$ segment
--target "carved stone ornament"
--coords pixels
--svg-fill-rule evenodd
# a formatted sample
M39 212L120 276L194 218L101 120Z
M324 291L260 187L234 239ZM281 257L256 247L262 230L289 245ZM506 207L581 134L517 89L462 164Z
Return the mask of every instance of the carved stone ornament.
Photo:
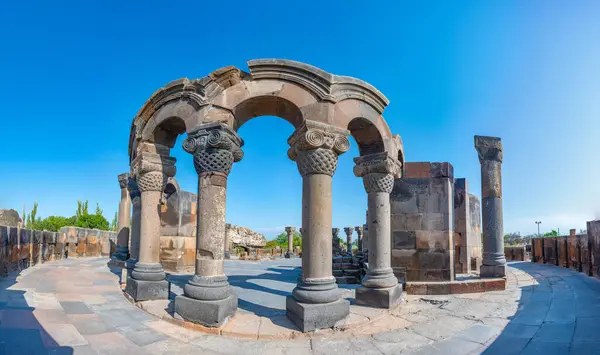
M288 151L288 156L291 160L296 161L299 171L302 176L313 174L324 174L332 176L335 172L337 165L338 156L348 150L350 146L347 136L351 133L347 130L339 129L329 125L313 121L305 121L294 133L288 140L290 147Z
M394 184L394 179L391 174L383 173L370 173L363 176L363 184L367 193L376 193L381 192L389 194L392 192Z
M126 188L128 183L129 173L125 173L118 175L118 179L121 190L122 189Z
M497 137L479 136L474 136L474 144L479 156L480 163L485 160L497 161L502 163L503 159L503 151L501 139Z
M401 178L402 164L396 159L388 155L387 151L379 153L371 154L354 158L355 165L354 170L355 177L363 177L372 173L377 173L390 174L395 179Z
M243 157L243 151L240 149L244 143L242 139L228 125L221 123L212 123L201 126L199 129L189 133L183 144L184 150L194 155L194 165L196 170L199 175L208 174L221 174L226 176L230 173L233 163L240 161Z
M135 180L137 181L138 187L141 192L148 191L163 191L166 185L168 177L171 177L175 175L176 171L175 163L176 159L172 157L160 156L162 155L151 153L143 152L137 156L132 163L132 169Z
M289 234L294 233L296 229L295 227L285 227L285 231Z

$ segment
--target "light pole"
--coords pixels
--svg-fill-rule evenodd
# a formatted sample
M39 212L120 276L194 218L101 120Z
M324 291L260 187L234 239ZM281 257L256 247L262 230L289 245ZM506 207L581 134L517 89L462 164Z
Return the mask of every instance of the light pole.
M540 224L543 222L539 221L534 222L537 224L538 232L538 238L540 235Z

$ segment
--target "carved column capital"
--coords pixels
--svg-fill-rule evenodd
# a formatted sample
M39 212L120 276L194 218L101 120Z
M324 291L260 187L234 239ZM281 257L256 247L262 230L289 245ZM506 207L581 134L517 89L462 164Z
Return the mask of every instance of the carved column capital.
M296 228L292 226L293 227L285 227L285 231L289 234L293 234L295 232Z
M497 137L479 136L474 136L474 145L479 157L480 163L485 160L496 161L502 163L503 159L503 151L501 139Z
M332 237L338 237L339 232L339 228L332 228Z
M132 169L134 177L140 192L151 191L164 191L168 178L174 176L176 171L175 163L176 159L172 157L162 156L158 154L143 152L136 157L132 163Z
M135 202L135 199L140 197L141 195L138 185L134 177L130 176L128 178L127 188L129 192L131 200Z
M361 226L357 226L355 227L355 231L356 231L358 236L361 236L363 232L363 227Z
M389 194L392 191L395 179L401 177L402 164L397 159L390 156L385 152L382 152L354 158L355 163L354 172L355 176L362 177L364 186L367 193L384 192Z
M338 156L348 150L350 146L347 136L351 133L349 131L337 128L323 123L312 121L306 121L288 138L288 143L290 147L288 151L288 156L291 160L296 161L300 173L303 177L312 174L324 174L333 176L337 167Z
M225 178L229 175L234 162L240 161L243 157L243 152L241 148L245 142L227 125L219 122L203 125L198 129L192 132L188 133L188 137L183 141L183 149L194 156L194 166L197 172L200 176L207 175L220 175Z
M129 177L129 173L124 173L119 175L118 174L118 179L121 190L127 187Z
M347 236L351 236L353 234L354 228L352 227L344 227L344 230Z

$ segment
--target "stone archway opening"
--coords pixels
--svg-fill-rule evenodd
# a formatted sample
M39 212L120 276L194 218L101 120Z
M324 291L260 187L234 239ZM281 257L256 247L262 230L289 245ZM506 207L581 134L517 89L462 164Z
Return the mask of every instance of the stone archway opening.
M179 79L156 91L134 118L129 145L133 177L141 192L142 217L140 259L136 264L126 291L136 300L164 298L167 288L164 272L158 262L158 249L155 236L160 212L159 201L169 178L175 175L175 159L168 154L178 135L188 132L182 148L192 155L198 178L198 214L195 275L185 287L183 295L176 298L175 309L184 319L209 326L221 326L237 310L237 297L231 290L224 272L224 246L226 199L228 178L234 164L244 158L244 141L237 132L250 119L260 116L278 116L291 123L295 130L287 139L287 154L302 177L302 225L304 240L302 259L302 276L292 294L287 299L287 316L303 331L330 327L349 314L349 302L341 297L331 270L332 181L338 162L338 156L348 151L350 144L348 138L351 134L358 143L360 156L355 158L354 175L362 178L368 195L371 244L369 255L373 266L357 296L357 302L370 306L389 308L398 301L400 292L390 267L389 232L389 194L395 178L399 177L401 165L397 158L401 143L399 136L393 136L381 114L389 102L376 88L358 79L330 74L320 69L303 63L277 59L259 59L248 62L249 74L234 67L224 67L199 80Z

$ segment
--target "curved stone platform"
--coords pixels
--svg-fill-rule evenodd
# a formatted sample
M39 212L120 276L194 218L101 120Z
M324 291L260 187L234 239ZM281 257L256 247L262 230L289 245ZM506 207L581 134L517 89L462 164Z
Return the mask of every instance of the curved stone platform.
M600 349L600 338L596 335L600 329L600 281L568 269L525 262L510 264L507 290L459 295L430 296L409 295L401 306L383 317L344 331L328 331L311 338L302 335L290 340L257 339L253 340L210 334L183 327L152 316L127 301L119 287L119 277L108 269L107 259L69 259L35 266L0 282L0 354L258 354L459 354L517 354L521 353L568 354L594 354ZM246 277L231 263L227 263L232 282L242 301L237 316L248 317L251 313L270 320L282 316L277 310L277 298L265 299L266 289L271 289L273 296L284 297L289 280L280 281L275 273L271 276L272 284L266 284L257 277L266 273L267 269L285 265L280 260L253 264L255 269L245 267ZM177 279L172 290L177 292Z

